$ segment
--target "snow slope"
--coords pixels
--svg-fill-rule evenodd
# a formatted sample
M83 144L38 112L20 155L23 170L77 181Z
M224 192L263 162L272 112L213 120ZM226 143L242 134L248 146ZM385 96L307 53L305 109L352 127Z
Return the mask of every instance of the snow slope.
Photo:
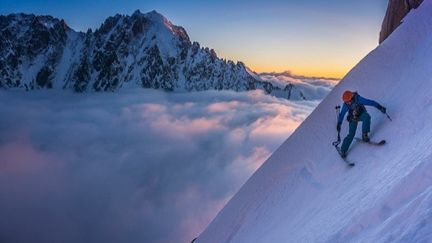
M279 149L253 175L200 236L196 242L213 243L234 242L238 243L313 242L432 242L432 111L432 61L432 0L425 0L419 8L410 12L405 18L403 24L384 42L361 61L341 82ZM372 117L372 139L386 138L388 142L384 147L377 147L359 143L352 145L348 158L358 163L354 168L350 168L340 159L331 143L336 137L334 106L341 103L340 95L346 89L356 90L365 97L375 99L388 108L392 123L374 108L367 108ZM347 131L347 121L342 126L344 137Z

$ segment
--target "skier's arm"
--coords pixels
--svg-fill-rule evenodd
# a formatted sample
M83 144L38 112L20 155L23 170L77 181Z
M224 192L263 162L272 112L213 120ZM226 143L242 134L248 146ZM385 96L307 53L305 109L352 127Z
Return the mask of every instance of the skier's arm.
M373 100L367 99L358 95L357 100L360 104L367 106L373 106L377 108L380 106L377 102Z
M343 121L344 117L348 110L348 106L344 103L341 110L339 115L338 118L338 124L341 124Z
M357 98L358 102L361 104L368 106L373 106L375 107L383 113L386 113L386 108L381 105L377 102L373 100L367 99L363 97L360 96L360 94Z

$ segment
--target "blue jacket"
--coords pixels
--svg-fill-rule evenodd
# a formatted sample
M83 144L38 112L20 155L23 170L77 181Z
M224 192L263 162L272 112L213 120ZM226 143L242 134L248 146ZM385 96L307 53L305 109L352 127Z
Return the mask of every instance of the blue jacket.
M356 93L353 100L353 104L355 104L367 106L375 106L378 110L381 106L380 104L373 100L367 99L357 94ZM349 110L351 108L345 103L344 103L340 112L338 120L338 123L341 124L344 118L344 117Z

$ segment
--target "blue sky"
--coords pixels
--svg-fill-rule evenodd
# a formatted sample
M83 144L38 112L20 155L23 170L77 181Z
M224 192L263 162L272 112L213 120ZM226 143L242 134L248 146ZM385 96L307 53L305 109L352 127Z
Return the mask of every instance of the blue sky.
M265 1L251 0L227 1L229 0L206 1L187 0L183 1L129 0L58 1L50 0L45 1L33 0L0 0L0 14L20 12L51 15L64 19L73 29L85 31L89 28L96 28L109 16L116 14L131 14L137 9L144 13L155 9L176 24L185 27L192 40L200 42L204 46L214 48L220 57L241 61L256 71L279 71L290 70L297 74L309 75L342 76L363 57L377 45L379 32L388 0L367 0L357 1L329 0L325 1L319 0L269 0Z

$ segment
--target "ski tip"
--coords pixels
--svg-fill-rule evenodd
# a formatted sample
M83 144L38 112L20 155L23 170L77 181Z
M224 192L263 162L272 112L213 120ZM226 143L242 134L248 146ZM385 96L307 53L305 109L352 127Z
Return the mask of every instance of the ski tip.
M382 145L386 144L386 140L385 139L378 141L374 141L372 140L368 142L363 141L363 139L361 138L355 137L355 139L361 142L366 143L367 143L375 145Z

